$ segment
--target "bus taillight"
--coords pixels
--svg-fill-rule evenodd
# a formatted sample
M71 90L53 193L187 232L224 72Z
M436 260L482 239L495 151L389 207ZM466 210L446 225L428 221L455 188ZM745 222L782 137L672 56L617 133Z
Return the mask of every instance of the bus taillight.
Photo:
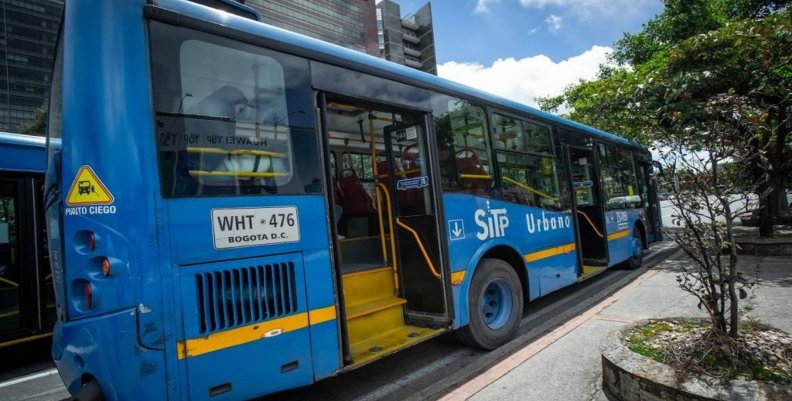
M91 283L87 282L85 282L83 286L84 292L85 304L88 310L91 310L93 306L93 291Z
M96 247L96 240L95 235L92 231L88 236L88 247L90 251L94 251Z

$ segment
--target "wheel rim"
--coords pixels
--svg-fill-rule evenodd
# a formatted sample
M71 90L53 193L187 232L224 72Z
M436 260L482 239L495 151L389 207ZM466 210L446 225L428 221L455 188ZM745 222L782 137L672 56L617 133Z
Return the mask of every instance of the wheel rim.
M485 324L491 329L496 330L505 326L509 320L512 308L513 298L511 291L505 280L501 279L495 279L488 284L482 296L481 303L481 311Z
M632 246L633 254L633 260L636 262L640 261L642 257L642 243L640 235L636 233L636 234L633 235L633 242Z

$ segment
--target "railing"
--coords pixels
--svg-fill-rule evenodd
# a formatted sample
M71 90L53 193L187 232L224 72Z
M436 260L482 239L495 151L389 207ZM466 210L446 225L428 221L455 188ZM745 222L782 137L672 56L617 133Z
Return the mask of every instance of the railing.
M397 259L396 252L395 237L393 231L393 223L392 206L390 196L385 185L381 183L377 183L375 187L377 198L377 207L379 222L380 234L382 250L385 261L388 262L388 255L386 246L383 219L382 215L383 211L381 199L383 194L386 201L390 234L390 244L393 263L394 284L396 289L399 289Z
M421 240L417 232L413 229L401 221L397 217L396 221L397 225L403 228L409 232L413 235L426 262L432 273L436 278L440 279L441 277L440 273L436 269L423 245Z

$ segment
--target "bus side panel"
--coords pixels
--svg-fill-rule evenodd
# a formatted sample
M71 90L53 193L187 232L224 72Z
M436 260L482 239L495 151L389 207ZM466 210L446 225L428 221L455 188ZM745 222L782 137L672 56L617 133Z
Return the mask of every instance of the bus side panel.
M156 181L154 136L152 132L148 51L143 13L146 0L124 1L75 1L66 2L63 32L63 121L61 191L64 203L62 260L65 316L61 316L62 344L86 341L82 336L91 335L96 356L107 360L89 366L64 355L58 363L63 371L77 370L97 378L103 390L112 388L118 390L108 398L141 399L162 399L167 392L166 386L178 387L174 371L165 372L165 352L147 351L145 360L141 352L119 351L116 327L133 328L136 320L142 336L129 334L123 346L135 349L165 349L163 342L173 331L173 319L163 319L174 314L166 299L172 284L170 273L162 269L158 251L158 234L156 230L159 188ZM98 192L100 197L83 196L77 181L85 181L87 173L93 177L85 188ZM118 323L117 311L138 308L140 312L122 324ZM110 274L105 278L101 272L101 260L106 257L111 263ZM140 371L159 372L149 376L143 388L138 386ZM86 288L92 289L92 306L86 300ZM88 247L92 232L95 239L95 250ZM118 363L119 369L109 370L101 368ZM93 320L90 330L82 321ZM140 392L157 396L137 396Z
M464 326L468 320L467 289L479 260L489 250L497 246L504 245L516 250L527 264L528 294L530 300L575 282L577 278L577 269L574 231L571 214L547 211L537 208L463 194L449 193L443 195L444 206L449 244L450 266L456 310L459 311L454 327ZM458 284L453 278L464 275L464 282Z
M642 209L621 209L623 210L606 211L606 228L608 239L609 261L609 267L625 261L632 255L632 240L633 230L637 220L641 219L643 213Z
M56 325L53 332L53 358L64 383L70 393L75 394L82 385L81 378L84 372L90 372L99 382L106 399L158 400L163 398L163 381L167 376L162 360L162 352L144 349L137 344L136 310L127 310L96 318L90 318L68 323L68 329L60 320ZM64 349L63 344L69 344Z

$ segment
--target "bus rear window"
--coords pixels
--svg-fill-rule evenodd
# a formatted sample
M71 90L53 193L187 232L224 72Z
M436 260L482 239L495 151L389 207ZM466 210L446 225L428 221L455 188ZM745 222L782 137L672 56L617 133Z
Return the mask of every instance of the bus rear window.
M260 194L292 194L321 192L315 134L307 75L307 64L304 60L232 41L178 28L152 23L152 52L156 138L164 197L177 197ZM177 32L181 35L156 35L161 30ZM301 157L313 154L309 159Z

